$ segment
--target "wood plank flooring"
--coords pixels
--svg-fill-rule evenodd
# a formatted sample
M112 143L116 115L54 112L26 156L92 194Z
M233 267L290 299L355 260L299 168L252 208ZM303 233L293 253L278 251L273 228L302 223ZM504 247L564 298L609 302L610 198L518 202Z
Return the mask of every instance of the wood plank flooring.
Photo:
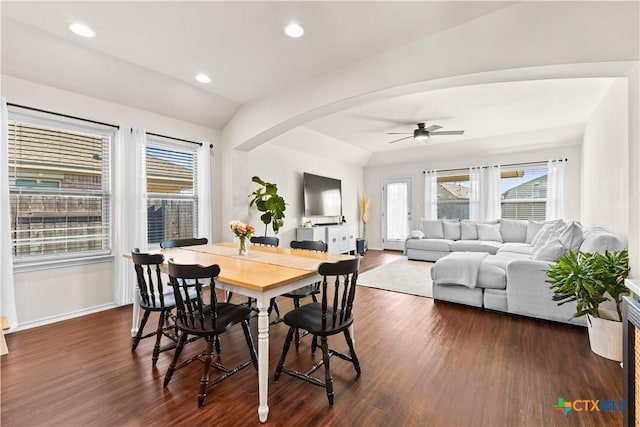
M571 412L566 416L552 407L562 396L566 401L582 399L621 400L622 372L620 365L591 353L585 329L496 313L373 288L359 287L356 299L356 346L363 373L357 378L351 364L336 358L331 359L336 403L330 408L323 389L287 376L269 384L269 418L266 426L610 426L623 425L621 412ZM201 366L198 362L176 372L169 386L163 390L162 383L172 352L161 353L157 368L151 368L152 339L143 340L134 354L130 350L131 305L8 335L9 354L1 358L0 425L5 426L258 426L257 407L258 397L256 372L250 367L210 389L202 409L196 403ZM221 362L230 364L249 358L239 325L223 337ZM270 376L275 369L287 328L282 324L271 326ZM361 271L398 259L399 252L369 251L362 259ZM287 360L302 369L312 363L309 337L303 338L299 353L292 349ZM185 356L197 353L203 345L199 340L185 347ZM329 342L333 348L347 350L339 335ZM288 298L278 298L284 313L292 307ZM255 320L252 324L254 340L257 336Z

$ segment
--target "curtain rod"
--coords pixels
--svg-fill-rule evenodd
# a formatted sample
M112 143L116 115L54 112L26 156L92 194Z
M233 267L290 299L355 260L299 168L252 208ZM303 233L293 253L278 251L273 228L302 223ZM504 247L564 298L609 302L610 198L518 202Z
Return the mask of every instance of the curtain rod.
M11 103L7 103L7 106L9 106L28 110L55 115L58 116L86 122L100 125L114 128L119 129L119 125L116 125L108 123L97 121L76 116L59 113L27 106Z
M76 116L59 113L51 111L22 105L13 103L7 103L7 107L8 106L24 109L37 112L49 114L72 119L100 125L115 128L119 130L120 126L104 122L97 121ZM163 135L147 132L147 135L150 135L185 142L195 144L202 146L202 143ZM213 148L213 144L210 144L210 148Z
M510 166L532 165L541 164L545 164L548 162L544 161L540 161L536 162L525 162L508 164L500 165L501 166L512 167ZM440 172L451 172L464 170L469 168L457 168L455 169L438 169L435 171ZM567 158L563 159L555 160L552 161L568 162ZM423 175L424 174L428 171L423 171ZM482 167L486 167L488 166L484 166Z
M148 135L150 135L158 137L170 139L183 142L194 144L201 146L203 145L203 143L179 138L172 137L164 135L148 132L145 133ZM210 148L213 148L213 144L210 144Z

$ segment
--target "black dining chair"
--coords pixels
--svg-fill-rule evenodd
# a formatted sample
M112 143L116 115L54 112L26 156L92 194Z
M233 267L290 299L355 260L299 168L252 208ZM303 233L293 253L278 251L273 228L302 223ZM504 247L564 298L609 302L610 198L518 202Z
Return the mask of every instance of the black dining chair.
M335 263L322 263L317 270L322 277L322 302L305 304L287 313L284 317L284 323L290 327L284 343L283 351L275 372L274 381L277 382L283 372L294 377L325 388L330 407L334 402L333 381L330 369L330 358L335 355L342 359L352 363L358 376L362 373L349 330L354 321L352 313L360 259L358 257L349 260L342 260ZM304 373L285 368L284 363L296 328L306 330L316 338L320 338L322 353L322 360L315 364L308 372ZM328 348L328 337L339 333L343 333L350 352L349 356ZM324 364L325 380L323 381L311 375Z
M283 294L281 296L293 299L294 308L300 307L300 299L311 296L314 303L318 303L316 295L320 293L320 282L316 282L316 283L305 286ZM304 240L300 241L291 241L289 246L293 249L308 250L318 252L327 252L328 248L328 244L322 241ZM294 342L297 350L299 350L300 338L306 334L301 335L298 329L296 329ZM312 347L312 352L315 352L315 341Z
M139 304L143 314L137 333L133 338L131 352L135 351L141 340L152 337L156 337L152 358L152 366L156 365L160 353L176 347L177 339L172 311L175 307L175 301L172 288L169 286L165 289L162 282L161 273L161 266L164 261L164 256L160 254L141 253L137 247L131 251L137 281ZM155 331L143 335L145 326L152 312L158 313L158 321ZM172 343L161 348L161 340L162 336L169 338Z
M175 264L169 259L169 271L170 283L173 288L177 311L176 322L176 328L181 332L172 361L167 371L164 381L163 386L167 387L175 371L199 359L204 363L198 396L198 407L202 407L209 388L252 364L257 369L257 357L249 326L251 311L249 307L217 301L215 279L220 274L220 267L216 264L208 266ZM241 323L251 359L241 363L233 368L228 368L213 360L214 348L216 353L220 355L219 336L228 331L233 325ZM185 343L190 335L204 338L207 344L203 352L181 363L177 364ZM221 371L222 375L210 382L209 376L211 367ZM205 284L209 289L209 297L206 301L204 289ZM195 292L196 297L192 299L183 297Z
M160 242L160 247L164 249L169 248L200 245L208 244L208 238L185 238L183 239L164 240Z

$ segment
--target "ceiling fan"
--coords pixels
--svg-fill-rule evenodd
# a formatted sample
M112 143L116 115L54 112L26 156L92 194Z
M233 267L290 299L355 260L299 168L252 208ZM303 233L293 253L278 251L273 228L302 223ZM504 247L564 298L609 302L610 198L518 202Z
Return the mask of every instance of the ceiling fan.
M411 138L415 140L424 140L428 139L432 135L460 135L464 134L464 130L444 131L436 131L443 127L435 124L425 128L425 123L417 123L417 128L412 132L388 132L387 134L393 135L394 134L407 134L411 136L405 137L388 142L393 143L403 140Z

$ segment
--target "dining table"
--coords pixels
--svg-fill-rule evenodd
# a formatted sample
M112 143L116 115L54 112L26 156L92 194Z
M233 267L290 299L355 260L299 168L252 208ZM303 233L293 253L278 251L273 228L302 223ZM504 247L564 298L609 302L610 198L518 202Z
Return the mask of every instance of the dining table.
M165 259L164 270L168 270L168 260L181 264L196 264L205 266L216 264L220 266L220 273L215 282L217 288L230 292L241 294L255 299L258 311L257 339L258 349L258 373L259 395L258 414L260 422L266 422L269 411L268 401L269 357L269 328L270 324L268 311L271 299L277 296L321 280L318 270L319 265L325 262L335 262L346 259L352 259L354 255L325 253L306 250L264 246L250 246L247 254L239 254L237 242L222 242L210 244L161 249ZM132 334L138 331L139 305L138 298L134 298Z

